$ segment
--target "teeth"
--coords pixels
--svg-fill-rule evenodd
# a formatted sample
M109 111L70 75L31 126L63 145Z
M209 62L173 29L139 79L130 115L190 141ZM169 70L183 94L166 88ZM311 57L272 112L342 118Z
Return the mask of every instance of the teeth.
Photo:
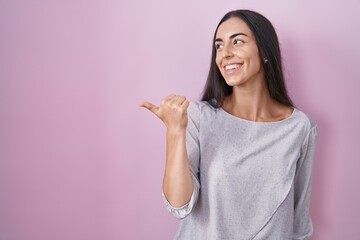
M239 67L239 64L231 64L233 65L229 65L225 66L225 70L227 70L234 69Z

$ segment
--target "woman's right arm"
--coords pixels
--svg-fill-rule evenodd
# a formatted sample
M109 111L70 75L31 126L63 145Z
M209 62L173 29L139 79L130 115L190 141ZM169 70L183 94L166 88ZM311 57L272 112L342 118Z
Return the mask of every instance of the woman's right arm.
M187 110L189 106L189 102L185 97L172 94L167 97L161 102L160 106L156 106L148 102L140 104L152 112L163 121L167 128L166 135L166 163L163 181L163 192L168 202L175 208L180 208L189 202L194 191L193 181L191 176L189 163L186 146L186 130L188 121Z

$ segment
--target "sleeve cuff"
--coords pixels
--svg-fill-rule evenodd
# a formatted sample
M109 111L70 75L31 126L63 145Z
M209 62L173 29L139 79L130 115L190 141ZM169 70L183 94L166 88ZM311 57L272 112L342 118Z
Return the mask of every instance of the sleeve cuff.
M199 186L196 184L194 184L194 189L191 197L189 202L182 206L177 208L172 206L169 202L165 196L163 192L162 191L162 196L166 206L167 211L171 213L175 218L182 219L189 215L191 212L197 201L199 192Z

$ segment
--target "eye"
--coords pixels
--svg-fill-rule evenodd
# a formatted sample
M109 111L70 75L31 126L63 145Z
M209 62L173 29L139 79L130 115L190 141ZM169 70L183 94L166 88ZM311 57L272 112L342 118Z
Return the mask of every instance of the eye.
M244 43L244 41L240 39L235 39L234 42L234 44L240 44Z
M218 43L216 44L215 45L215 49L218 50L219 50L223 48L223 45L222 45Z

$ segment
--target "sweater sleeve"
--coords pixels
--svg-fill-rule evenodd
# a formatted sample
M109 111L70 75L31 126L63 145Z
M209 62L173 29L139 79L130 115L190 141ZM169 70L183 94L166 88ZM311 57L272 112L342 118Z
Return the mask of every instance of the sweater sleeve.
M188 111L188 124L186 132L186 146L188 157L191 175L193 183L194 189L191 197L188 203L180 207L176 208L172 206L166 198L163 192L162 195L166 208L175 218L181 219L184 218L190 214L194 206L196 205L199 193L200 186L199 175L200 146L199 140L200 124L200 117L199 106L195 103L191 102Z
M309 131L302 145L300 157L296 165L295 184L294 188L295 192L294 211L294 231L293 240L305 240L309 239L313 233L313 226L310 214L310 202L311 194L312 176L313 160L317 138L318 128L316 124L314 124Z

